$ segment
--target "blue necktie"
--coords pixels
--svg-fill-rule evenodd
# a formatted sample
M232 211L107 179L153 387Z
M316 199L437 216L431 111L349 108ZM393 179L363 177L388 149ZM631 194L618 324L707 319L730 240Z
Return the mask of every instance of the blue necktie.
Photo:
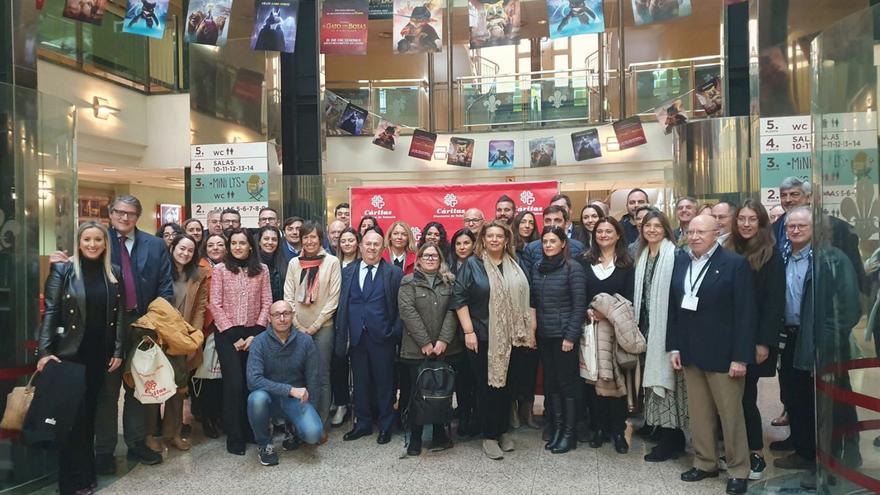
M373 275L372 271L375 267L372 265L366 265L367 273L363 283L362 292L365 296L370 294L372 289L373 283Z

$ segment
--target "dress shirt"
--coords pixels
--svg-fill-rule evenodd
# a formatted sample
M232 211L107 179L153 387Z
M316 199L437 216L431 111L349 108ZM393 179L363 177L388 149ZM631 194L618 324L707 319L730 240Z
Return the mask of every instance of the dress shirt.
M359 269L359 282L361 289L363 289L365 280L368 273L367 266L373 266L373 272L371 275L375 280L378 270L378 262L372 265L367 264L365 261L361 260L361 263Z
M126 239L125 241L125 245L130 256L133 249L135 233L134 231L129 234L128 234ZM124 235L117 231L117 238L121 237Z
M799 251L790 255L786 268L786 289L785 326L799 326L801 322L801 303L804 291L804 287L805 279L810 267L811 244L809 244Z
M698 293L705 275L699 276L704 267L709 261L712 256L719 247L717 241L708 252L698 258L694 257L693 253L690 253L691 263L689 268L684 277L684 293L687 295L695 295Z
M601 262L591 265L594 275L600 280L604 280L611 276L614 272L616 267L616 259L614 259L609 267L605 267Z

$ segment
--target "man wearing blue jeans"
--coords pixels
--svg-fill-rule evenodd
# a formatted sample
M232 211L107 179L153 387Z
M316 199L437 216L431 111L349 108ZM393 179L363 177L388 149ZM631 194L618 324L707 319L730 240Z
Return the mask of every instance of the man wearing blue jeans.
M247 410L249 421L259 448L259 457L262 465L269 466L279 464L272 441L272 418L281 417L293 424L300 440L310 444L318 444L323 434L323 425L313 404L317 402L320 389L319 379L320 359L314 343L310 337L299 332L291 332L293 309L287 302L279 300L270 307L270 325L265 331L255 337L250 347L246 373L248 388L252 391L248 397Z

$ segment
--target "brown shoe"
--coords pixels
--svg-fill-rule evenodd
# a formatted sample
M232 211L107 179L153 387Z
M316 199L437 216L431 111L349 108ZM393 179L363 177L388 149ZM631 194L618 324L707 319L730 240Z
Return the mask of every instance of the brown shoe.
M161 440L157 437L151 436L147 436L145 443L148 448L153 451L157 453L163 453L166 449Z
M163 439L167 445L172 446L178 450L183 451L188 451L191 447L191 443L186 439L177 435L176 437Z

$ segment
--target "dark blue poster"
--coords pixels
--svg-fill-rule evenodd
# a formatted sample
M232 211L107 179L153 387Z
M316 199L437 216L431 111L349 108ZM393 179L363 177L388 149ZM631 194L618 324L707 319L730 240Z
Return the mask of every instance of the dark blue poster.
M256 10L253 33L251 37L251 46L252 50L274 51L294 53L297 23L299 0L257 0L256 5Z

